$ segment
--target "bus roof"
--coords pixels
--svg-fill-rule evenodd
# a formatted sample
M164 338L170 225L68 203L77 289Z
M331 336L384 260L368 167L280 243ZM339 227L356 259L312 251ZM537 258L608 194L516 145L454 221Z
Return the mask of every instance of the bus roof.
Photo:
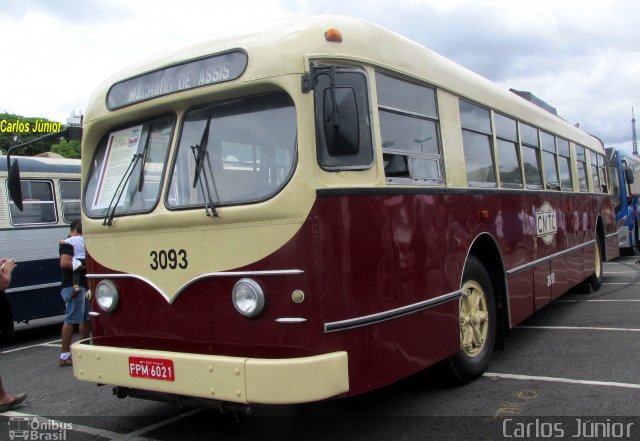
M64 173L75 174L80 174L80 168L81 160L77 159L57 158L33 157L11 155L11 159L18 159L21 173L43 173L60 174ZM0 156L0 172L7 173L7 165L6 156Z
M294 17L293 18L268 22L245 33L225 36L166 52L140 62L113 76L99 86L90 99L85 118L87 122L105 116L110 113L105 104L107 93L113 84L139 75L210 55L237 49L244 51L248 56L248 67L234 83L247 83L271 77L292 74L304 74L308 68L307 59L345 59L372 65L418 80L423 81L541 128L603 153L605 148L600 140L575 127L563 119L548 112L494 83L411 40L364 20L339 16ZM226 86L222 84L214 84L133 104L138 109L150 109L197 95ZM339 43L327 41L323 33L333 27L342 33L343 41Z

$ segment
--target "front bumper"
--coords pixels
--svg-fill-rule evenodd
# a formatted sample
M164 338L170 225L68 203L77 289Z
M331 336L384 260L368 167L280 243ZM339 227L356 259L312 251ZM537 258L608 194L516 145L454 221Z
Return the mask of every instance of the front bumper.
M287 404L317 401L348 392L349 388L348 365L348 355L344 350L310 357L283 359L267 359L223 356L122 348L92 345L88 339L72 344L73 368L75 377L79 380L173 394L239 403ZM129 370L129 357L143 357L153 359L168 359L173 361L175 372L174 381L132 377Z

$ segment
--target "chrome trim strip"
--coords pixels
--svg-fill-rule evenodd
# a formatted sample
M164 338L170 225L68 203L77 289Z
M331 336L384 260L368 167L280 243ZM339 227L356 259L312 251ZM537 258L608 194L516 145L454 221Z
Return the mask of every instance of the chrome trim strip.
M163 296L168 303L172 304L179 295L187 288L194 283L207 278L222 277L244 277L275 276L298 275L304 274L303 270L294 269L292 270L274 270L256 271L236 272L232 271L228 272L215 272L203 274L195 278L188 281L179 288L172 299L158 286L150 280L142 276L134 274L119 273L115 274L86 274L87 278L119 279L130 278L139 280L147 284L156 290L159 294Z
M511 276L541 264L570 253L581 249L596 243L595 239L584 243L580 245L575 246L563 251L556 253L526 264L520 266L507 271L507 276Z
M5 293L20 292L33 290L38 289L42 289L54 287L58 287L62 284L59 282L54 282L52 283L42 284L25 286L21 287L11 288L5 290Z
M305 318L279 318L275 320L277 323L281 323L292 324L303 323L307 321L307 319Z
M325 333L335 332L362 327L394 319L406 315L412 314L423 310L432 308L447 302L458 299L463 294L460 290L420 302L408 305L398 308L378 313L360 317L335 322L325 323L324 328Z
M92 317L97 317L101 315L99 312L91 311L87 314Z

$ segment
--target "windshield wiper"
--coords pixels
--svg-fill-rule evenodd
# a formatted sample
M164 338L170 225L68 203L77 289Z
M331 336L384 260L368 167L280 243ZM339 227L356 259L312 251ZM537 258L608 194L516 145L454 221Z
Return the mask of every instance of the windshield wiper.
M143 149L142 154L141 152L142 157L142 161L140 165L140 170L138 178L137 192L141 192L144 184L144 170L147 158L149 142L151 137L151 134L153 130L153 127L150 123L148 130L147 135Z
M207 149L210 125L212 117L212 115L209 115L201 138L200 144L191 147L194 157L196 166L193 187L195 189L199 181L205 202L205 214L209 217L218 217L218 215L215 204L213 201L208 177L206 171L203 171L203 163L206 158L208 168L211 172L211 166ZM214 177L212 176L212 182L216 195L216 199L219 199ZM204 185L203 182L203 174L204 176Z
M117 186L107 209L105 217L103 221L103 225L108 226L112 225L116 210L123 193L124 193L124 188L129 181L137 163L143 156L143 154L134 154L130 163Z

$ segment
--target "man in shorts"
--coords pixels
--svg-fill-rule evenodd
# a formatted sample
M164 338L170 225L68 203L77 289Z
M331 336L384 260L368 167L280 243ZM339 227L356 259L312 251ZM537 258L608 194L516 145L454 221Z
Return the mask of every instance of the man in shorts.
M73 269L73 262L74 250L72 245L65 243L59 244L60 264L62 274L61 293L66 305L64 321L61 332L62 340L61 353L57 363L62 367L73 365L70 350L72 340L76 325L78 324L81 338L85 339L89 337L91 330L91 325L89 317L90 306L90 302L85 296L88 286L86 278L86 269L83 265L78 269L82 271L80 279L80 292L74 294ZM80 220L75 220L70 225L70 236L73 237L81 234L82 229Z

